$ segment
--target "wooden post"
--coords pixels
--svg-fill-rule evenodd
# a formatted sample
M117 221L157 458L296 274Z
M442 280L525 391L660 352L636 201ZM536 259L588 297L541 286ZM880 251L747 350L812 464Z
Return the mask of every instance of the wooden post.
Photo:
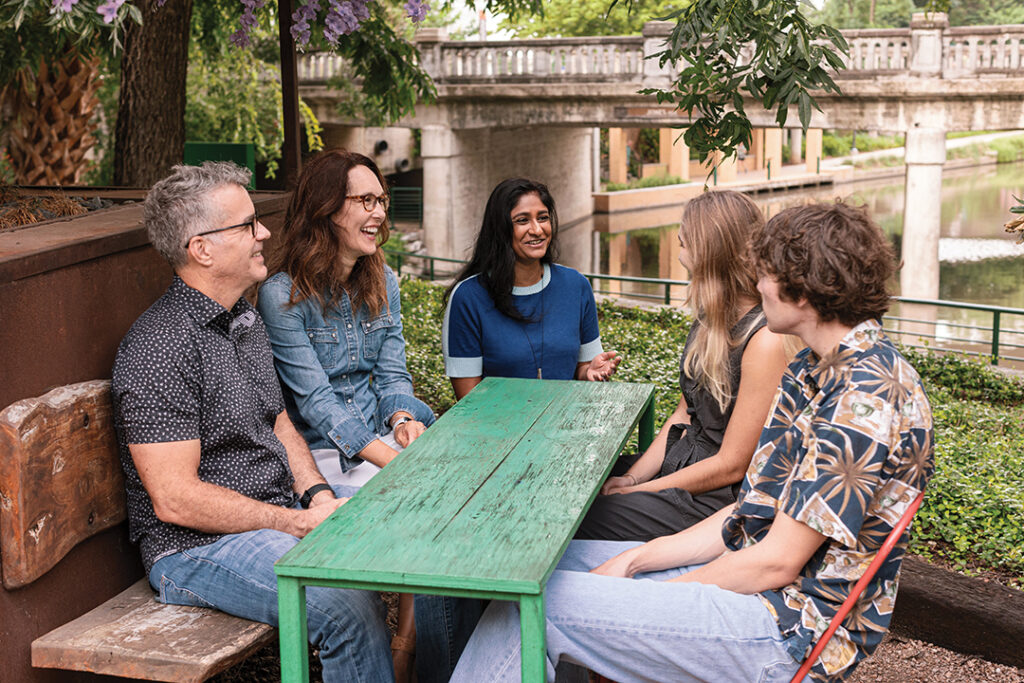
M298 103L298 83L295 48L291 34L292 18L292 0L279 0L279 29L284 139L281 170L284 175L285 187L290 188L294 186L301 168L301 145Z

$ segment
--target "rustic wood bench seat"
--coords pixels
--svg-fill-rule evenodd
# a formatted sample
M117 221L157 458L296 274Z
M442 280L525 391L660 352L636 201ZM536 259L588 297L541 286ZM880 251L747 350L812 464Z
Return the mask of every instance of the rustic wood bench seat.
M56 565L76 544L126 520L124 482L114 430L108 380L97 380L57 388L41 397L18 401L0 412L0 451L5 465L0 470L0 562L7 591L29 585ZM34 640L31 647L32 666L161 681L202 681L238 662L275 640L275 628L204 608L159 604L145 577L100 606ZM67 586L68 591L88 591L90 586Z
M198 683L244 659L250 654L275 640L277 630L268 625L239 618L207 608L166 605L156 601L154 592L146 579L141 579L128 589L82 616L36 639L32 644L32 663L34 667L77 670L131 678L189 683Z

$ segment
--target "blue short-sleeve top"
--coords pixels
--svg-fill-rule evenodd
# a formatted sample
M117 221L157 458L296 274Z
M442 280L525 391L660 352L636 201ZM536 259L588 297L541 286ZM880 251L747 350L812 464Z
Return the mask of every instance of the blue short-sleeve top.
M499 312L476 275L462 281L453 289L445 312L442 337L446 374L451 378L496 376L503 377L537 378L539 368L544 379L573 379L577 364L590 361L602 351L593 292L588 281L582 274L568 267L545 264L542 279L534 285L513 288L513 303L528 321L516 321Z

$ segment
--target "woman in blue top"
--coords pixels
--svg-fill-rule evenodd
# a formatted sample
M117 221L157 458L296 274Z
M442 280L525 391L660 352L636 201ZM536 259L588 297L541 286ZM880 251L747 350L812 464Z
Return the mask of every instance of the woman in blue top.
M406 364L397 278L386 265L380 246L388 240L386 183L374 162L362 155L331 149L305 165L287 210L282 247L272 276L259 289L258 306L268 332L289 415L310 446L319 467L328 481L361 484L395 457L398 451L416 439L435 419L430 407L415 397ZM407 680L414 635L412 601L403 595L400 601L398 634L392 644L398 681ZM432 620L438 611L418 596L416 614ZM431 678L421 670L420 680Z
M518 177L501 182L491 193L471 259L447 293L442 339L446 370L458 400L487 376L604 381L614 373L620 360L614 352L602 352L593 294L587 280L578 271L554 264L557 257L557 216L553 199L545 185Z

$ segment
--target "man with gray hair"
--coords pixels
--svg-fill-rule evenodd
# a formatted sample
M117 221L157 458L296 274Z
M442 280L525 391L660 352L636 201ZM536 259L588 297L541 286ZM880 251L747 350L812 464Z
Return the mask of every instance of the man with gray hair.
M246 190L250 173L227 162L208 162L199 167L180 166L151 189L143 209L150 240L176 271L171 287L134 324L119 347L113 373L112 390L121 458L125 473L131 538L139 544L149 580L162 602L210 607L253 620L277 625L277 584L272 564L356 491L330 488L317 469L309 449L287 416L263 322L242 294L268 275L261 247L271 233L260 221ZM383 605L375 592L312 587L306 591L310 641L319 649L325 681L394 681Z

